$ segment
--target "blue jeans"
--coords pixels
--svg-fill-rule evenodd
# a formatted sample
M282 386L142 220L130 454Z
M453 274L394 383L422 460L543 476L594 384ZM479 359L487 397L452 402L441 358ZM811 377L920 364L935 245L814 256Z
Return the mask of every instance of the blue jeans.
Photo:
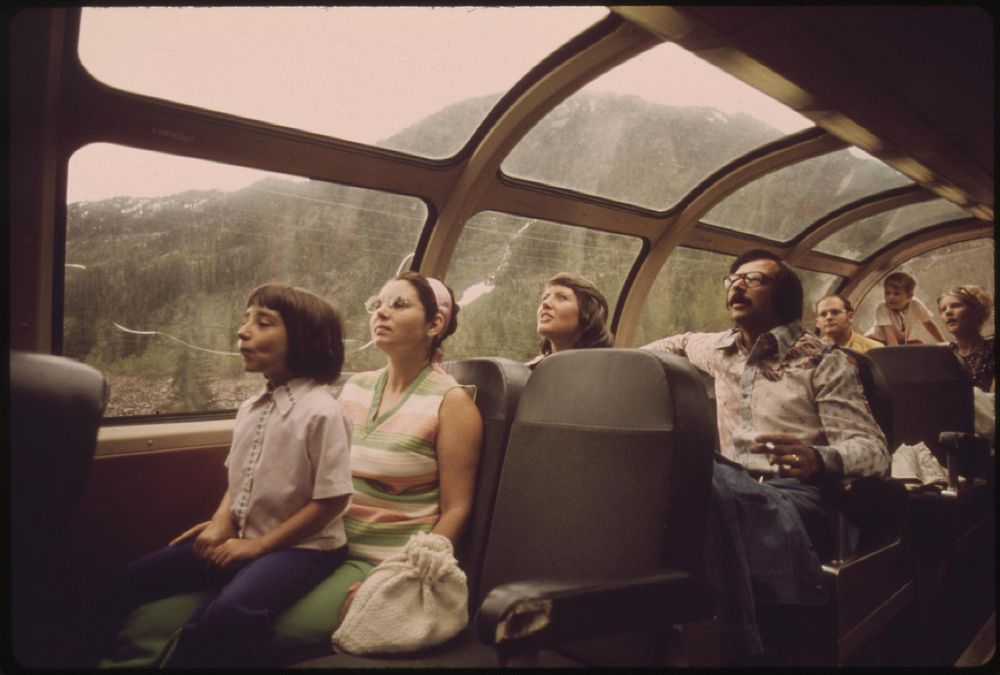
M757 620L757 605L821 605L828 601L823 585L818 548L825 555L829 545L828 509L821 501L820 488L792 478L774 478L760 483L742 469L716 460L714 464L705 551L706 578L715 598L723 651L730 654L754 655L764 651Z
M192 538L176 545L168 547L128 564L113 587L109 610L118 624L131 609L148 602L187 591L218 589L217 595L198 608L187 621L171 645L168 665L172 667L239 667L266 665L270 656L266 648L276 617L333 572L347 557L347 546L331 551L290 548L269 552L236 569L223 570L209 565L194 556L192 549L194 542Z

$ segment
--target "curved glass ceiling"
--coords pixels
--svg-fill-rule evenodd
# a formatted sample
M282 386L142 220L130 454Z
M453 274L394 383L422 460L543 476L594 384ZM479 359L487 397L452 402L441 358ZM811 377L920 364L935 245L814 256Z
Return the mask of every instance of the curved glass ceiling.
M819 218L849 203L876 193L910 184L912 180L857 148L850 148L800 162L764 176L748 184L727 197L706 214L702 221L710 224L783 242L793 239Z
M947 200L938 199L906 206L860 220L835 233L817 245L814 250L859 262L865 259L891 242L918 231L946 221L969 217L969 213Z
M179 7L83 8L79 44L80 61L97 78L114 87L231 114L432 158L448 158L462 147L497 100L529 70L552 51L609 13L605 7Z
M557 106L523 138L501 165L508 175L658 210L668 209L713 171L750 150L785 135L813 126L806 118L673 43L663 43L604 74Z

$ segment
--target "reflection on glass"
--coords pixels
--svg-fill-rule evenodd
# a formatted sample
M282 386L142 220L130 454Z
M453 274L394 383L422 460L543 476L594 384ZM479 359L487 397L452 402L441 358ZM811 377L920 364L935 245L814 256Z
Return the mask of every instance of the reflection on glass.
M994 252L995 242L991 239L979 239L943 247L914 258L885 274L900 271L909 273L917 281L914 296L922 301L935 315L935 321L947 339L948 334L938 316L936 300L943 293L960 285L972 284L986 288L995 298L995 264ZM855 329L861 332L869 330L874 324L874 315L877 304L883 300L883 276L858 305L855 320ZM916 325L912 337L930 343L935 342L922 325ZM984 324L984 335L993 335L994 325L992 320Z
M642 247L640 239L540 220L489 211L476 214L466 225L459 241L447 279L461 306L458 332L445 343L446 358L491 355L526 361L538 353L539 339L536 333L536 311L545 282L560 271L580 274L590 279L601 289L613 311L625 280Z
M856 261L864 260L888 244L907 235L943 222L970 217L968 212L946 200L938 199L932 201L909 205L860 220L837 232L816 246L814 250Z
M502 170L509 175L658 210L667 209L712 172L755 147L812 125L807 119L674 44L666 43L647 51L598 78L555 108L526 135L502 164Z
M111 381L111 396L106 415L113 417L232 409L263 383L260 375L243 373L234 338L250 291L263 282L279 282L304 287L329 299L340 310L345 325L347 360L344 370L360 370L382 365L381 355L365 347L370 336L363 301L391 277L414 248L427 214L425 204L417 199L97 143L83 148L70 159L68 186L63 353L101 369Z
M546 55L608 13L604 7L179 7L85 8L81 16L80 60L98 79L121 89L430 158L450 157L462 147L499 97Z
M791 240L819 218L847 204L867 196L912 183L910 179L860 150L851 148L803 161L762 177L745 186L723 200L703 217L706 223L783 242Z

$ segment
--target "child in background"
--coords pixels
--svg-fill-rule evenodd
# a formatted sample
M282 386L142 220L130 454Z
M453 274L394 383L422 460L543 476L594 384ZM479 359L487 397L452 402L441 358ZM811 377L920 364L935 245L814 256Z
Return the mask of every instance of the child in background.
M228 470L228 487L212 519L188 529L163 549L129 564L114 585L107 609L108 629L115 630L128 611L145 602L192 590L217 589L218 593L194 612L161 656L169 667L256 667L268 661L262 647L271 633L275 617L331 574L347 556L346 535L342 519L353 491L349 460L352 424L324 385L334 382L341 372L344 356L340 316L328 302L306 290L270 283L252 291L237 338L245 371L263 373L267 387L244 402L237 411L231 448L225 463Z
M933 315L920 300L913 296L916 284L912 276L904 272L895 272L886 277L884 284L884 301L877 306L875 313L875 324L865 335L891 346L908 344L914 324L921 323L932 337L939 343L944 342L944 336L933 321Z

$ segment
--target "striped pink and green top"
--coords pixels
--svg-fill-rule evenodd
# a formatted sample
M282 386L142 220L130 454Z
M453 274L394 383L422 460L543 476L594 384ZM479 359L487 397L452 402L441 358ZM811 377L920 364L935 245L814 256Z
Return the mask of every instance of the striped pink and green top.
M436 445L440 406L446 393L459 384L438 366L428 366L418 376L400 402L393 408L375 417L388 377L386 369L356 374L347 381L338 399L354 426L351 448L351 470L355 492L344 520L351 556L377 563L400 550L414 532L430 532L440 516L438 467Z

